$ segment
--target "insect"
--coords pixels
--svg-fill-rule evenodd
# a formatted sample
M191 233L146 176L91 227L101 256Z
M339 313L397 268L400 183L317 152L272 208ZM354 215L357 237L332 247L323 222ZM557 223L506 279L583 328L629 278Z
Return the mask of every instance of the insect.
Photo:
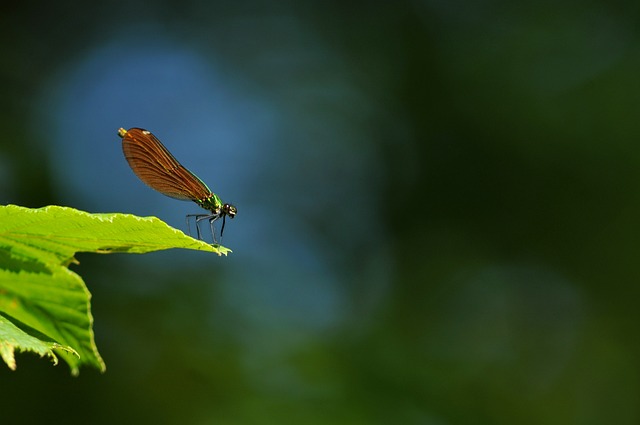
M190 200L211 213L205 214L190 214L186 216L187 226L189 226L189 217L195 217L196 226L198 239L202 239L199 224L202 220L207 220L210 225L214 243L216 242L213 222L222 217L221 238L225 227L226 215L233 219L237 213L237 208L231 204L223 203L218 195L212 192L204 182L181 164L151 132L140 128L131 128L127 130L120 128L117 133L122 139L122 146L125 157L134 173L147 185L153 189L171 198L182 200Z

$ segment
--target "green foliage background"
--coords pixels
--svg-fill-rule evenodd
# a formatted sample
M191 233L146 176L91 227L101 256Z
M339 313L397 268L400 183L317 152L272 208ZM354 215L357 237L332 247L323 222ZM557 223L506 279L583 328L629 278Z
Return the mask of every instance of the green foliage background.
M0 16L2 96L0 100L0 194L2 202L35 207L58 203L95 211L85 198L54 182L65 181L56 163L57 146L41 130L36 99L50 88L52 72L66 73L75 62L115 36L144 30L218 64L225 75L239 76L242 87L270 99L269 112L279 117L270 151L254 160L270 172L250 177L253 168L235 163L234 176L197 173L208 183L242 179L243 201L225 242L235 253L227 258L170 252L136 256L79 255L79 272L92 293L96 343L109 368L104 375L89 369L76 378L32 354L18 355L16 372L0 367L0 412L14 424L60 419L67 423L131 423L326 424L418 423L495 424L639 423L640 419L637 327L639 322L637 241L640 234L640 158L638 22L640 5L632 2L566 2L402 2L133 2L10 4ZM131 177L131 187L100 184L100 195L117 192L124 198L135 198L144 188ZM264 237L251 210L263 206L273 213L271 227L281 230ZM249 107L238 126L248 127L262 117ZM169 99L191 114L200 108L185 98ZM339 302L328 303L323 294L334 284ZM68 137L91 138L68 127L59 130ZM120 123L105 123L114 135L90 134L112 140ZM326 83L337 76L344 85L338 90ZM311 326L308 317L333 318ZM223 151L227 157L238 148L230 142ZM69 155L70 163L92 160ZM309 260L306 245L318 253Z

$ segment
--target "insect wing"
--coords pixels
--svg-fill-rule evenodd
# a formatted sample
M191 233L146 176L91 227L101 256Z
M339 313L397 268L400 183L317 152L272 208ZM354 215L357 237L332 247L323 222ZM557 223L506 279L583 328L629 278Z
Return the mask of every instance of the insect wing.
M125 157L133 171L146 185L167 196L177 199L194 201L204 199L210 196L211 192L204 182L179 163L176 159L151 132L138 128L132 128L127 131L118 131L122 138L122 146Z

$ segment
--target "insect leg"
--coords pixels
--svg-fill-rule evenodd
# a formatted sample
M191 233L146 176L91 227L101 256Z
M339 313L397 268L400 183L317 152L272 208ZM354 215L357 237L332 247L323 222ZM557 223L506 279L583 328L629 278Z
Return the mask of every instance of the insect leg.
M196 224L198 231L198 237L203 240L201 236L199 225L199 222L203 220L208 219L210 223L211 232L212 232L213 243L216 243L215 232L213 225L213 223L218 217L219 219L219 215L206 215L202 214L204 215L197 215L196 218Z

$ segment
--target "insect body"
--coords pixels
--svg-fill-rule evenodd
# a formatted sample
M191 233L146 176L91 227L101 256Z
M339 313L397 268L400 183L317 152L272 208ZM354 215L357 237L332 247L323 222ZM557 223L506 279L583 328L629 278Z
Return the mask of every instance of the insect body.
M189 217L195 217L198 238L202 240L198 223L204 220L209 221L215 243L215 234L212 222L222 217L222 226L220 236L222 237L227 216L233 219L237 213L237 208L230 204L222 202L219 196L212 192L204 182L181 164L151 132L140 128L132 128L128 130L120 128L117 133L122 139L122 146L125 157L134 173L147 185L153 189L167 196L181 200L191 200L211 214L193 214L187 215L187 225Z

